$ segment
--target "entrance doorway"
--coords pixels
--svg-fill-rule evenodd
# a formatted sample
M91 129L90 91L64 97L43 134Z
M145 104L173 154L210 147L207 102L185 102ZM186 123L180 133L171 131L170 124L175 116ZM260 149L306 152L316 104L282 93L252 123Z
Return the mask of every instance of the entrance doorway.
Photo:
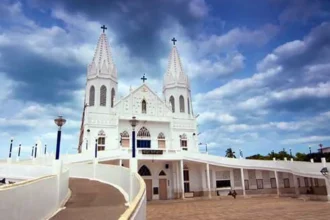
M159 199L162 200L167 200L167 179L159 179Z
M147 201L151 201L152 199L152 180L150 179L144 179L146 186L146 193Z
M144 179L146 186L146 193L147 201L153 200L152 199L152 178L151 180L150 177L152 176L150 171L147 166L143 165L139 170L138 172L140 176L142 176ZM149 177L149 178L149 179L145 179L144 177Z

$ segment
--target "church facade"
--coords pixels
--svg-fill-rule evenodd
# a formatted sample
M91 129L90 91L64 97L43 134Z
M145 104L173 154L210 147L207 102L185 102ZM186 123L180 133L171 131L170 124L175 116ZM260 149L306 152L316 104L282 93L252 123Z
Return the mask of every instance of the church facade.
M177 47L173 38L173 46L169 55L167 69L164 70L162 96L158 96L155 92L150 89L143 75L140 87L127 91L126 97L118 98L118 79L120 75L116 69L106 34L103 32L99 38L93 59L87 70L87 79L85 95L86 106L84 112L82 143L80 147L81 154L94 154L95 148L99 156L99 162L104 163L129 167L132 154L132 144L134 139L136 148L137 168L139 173L145 180L147 192L147 200L162 199L171 199L191 197L227 195L229 191L234 191L239 195L271 194L278 195L298 195L307 193L311 186L314 191L315 195L328 198L330 194L330 189L326 181L318 171L319 167L309 163L305 167L313 167L312 172L295 172L291 165L297 162L287 162L279 164L275 161L257 162L240 159L232 159L214 156L199 152L198 129L191 98L191 90L188 76L184 72ZM138 121L135 129L135 136L133 137L131 121L134 116Z

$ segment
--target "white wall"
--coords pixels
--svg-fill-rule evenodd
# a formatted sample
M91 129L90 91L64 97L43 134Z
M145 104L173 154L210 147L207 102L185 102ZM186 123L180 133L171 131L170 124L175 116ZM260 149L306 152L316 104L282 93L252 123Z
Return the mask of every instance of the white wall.
M39 179L26 181L11 185L5 188L0 189L0 207L1 219L12 220L19 220L23 219L26 220L47 219L60 208L60 206L64 201L68 194L68 183L69 171L67 170L60 175L53 175Z

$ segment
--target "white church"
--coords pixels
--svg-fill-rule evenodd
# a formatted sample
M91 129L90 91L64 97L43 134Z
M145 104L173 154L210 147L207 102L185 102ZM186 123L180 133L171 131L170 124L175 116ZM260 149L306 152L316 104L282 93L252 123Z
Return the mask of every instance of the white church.
M116 69L107 37L103 30L99 38L93 59L87 70L87 77L85 103L79 150L81 155L93 155L97 153L98 163L110 164L134 168L143 178L146 184L146 194L147 200L155 200L176 199L180 198L227 195L230 191L234 191L239 195L249 196L261 194L272 194L276 196L290 196L297 197L303 194L312 194L314 199L330 200L330 186L326 179L320 172L321 164L289 161L262 161L226 158L199 152L197 118L193 111L189 78L184 72L174 37L173 46L169 54L167 70L164 70L162 96L160 97L148 87L145 76L142 77L141 85L137 88L131 89L124 98L118 98L118 79L120 75ZM132 134L132 117L136 120L136 126ZM133 141L135 146L135 158L132 159L133 150Z

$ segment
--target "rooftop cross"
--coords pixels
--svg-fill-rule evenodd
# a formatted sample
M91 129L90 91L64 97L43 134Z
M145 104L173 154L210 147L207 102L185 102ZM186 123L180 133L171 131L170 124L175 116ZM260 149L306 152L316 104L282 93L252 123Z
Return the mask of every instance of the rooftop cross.
M104 24L102 27L101 25L101 29L103 29L103 34L107 28Z
M175 45L175 43L177 40L173 37L171 41L173 42L173 45Z
M141 79L143 82L143 83L148 79L145 77L145 73Z

